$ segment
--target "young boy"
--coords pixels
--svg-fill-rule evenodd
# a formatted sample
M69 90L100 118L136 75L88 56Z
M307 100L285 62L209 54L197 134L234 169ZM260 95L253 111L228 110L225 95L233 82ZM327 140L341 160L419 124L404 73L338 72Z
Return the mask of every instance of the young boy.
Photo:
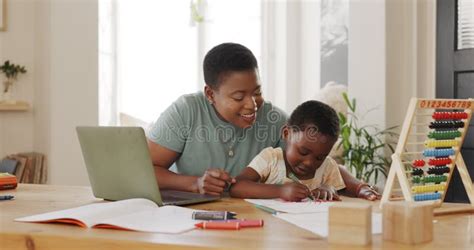
M244 198L279 198L289 201L300 201L308 197L326 200L339 200L337 190L344 189L345 185L338 168L337 164L331 157L327 157L338 137L339 129L339 120L335 111L326 104L316 101L308 101L295 108L282 132L283 138L286 142L286 149L269 147L261 151L241 173L236 179L238 181L231 187L230 196Z

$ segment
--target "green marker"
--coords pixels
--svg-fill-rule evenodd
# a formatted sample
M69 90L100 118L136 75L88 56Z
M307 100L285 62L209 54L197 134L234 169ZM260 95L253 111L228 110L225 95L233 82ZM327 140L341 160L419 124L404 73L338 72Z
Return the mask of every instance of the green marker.
M300 181L294 174L295 173L290 172L288 175L289 178L295 182L297 182L298 183L306 186L310 192L310 195L308 197L312 200L314 200L312 201L316 200L308 186L307 186Z

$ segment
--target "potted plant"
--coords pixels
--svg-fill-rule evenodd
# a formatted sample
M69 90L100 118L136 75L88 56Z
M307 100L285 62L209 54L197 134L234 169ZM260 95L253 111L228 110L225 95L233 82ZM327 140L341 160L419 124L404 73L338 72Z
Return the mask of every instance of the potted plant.
M339 116L341 127L341 139L338 148L343 147L342 159L346 167L359 179L373 185L377 183L378 178L382 175L387 177L388 170L391 164L391 155L394 151L395 138L399 135L392 131L398 126L391 127L384 130L379 129L377 125L370 125L360 126L358 114L356 112L356 99L350 101L347 93L343 93L343 97L349 109L348 115L339 112ZM387 151L391 151L390 155L386 156Z
M11 93L12 87L18 76L27 72L27 71L24 66L17 65L12 63L8 60L4 62L4 64L0 66L0 71L6 76L6 80L3 82L4 86L3 91L3 101L10 102L11 102Z

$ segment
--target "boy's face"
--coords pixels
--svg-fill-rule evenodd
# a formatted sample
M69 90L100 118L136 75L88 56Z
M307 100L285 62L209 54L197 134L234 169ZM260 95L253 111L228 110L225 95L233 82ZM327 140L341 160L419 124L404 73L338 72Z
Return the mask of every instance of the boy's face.
M308 179L313 178L316 171L321 165L331 150L337 139L317 132L311 129L307 129L304 131L296 131L289 128L285 127L283 131L283 135L286 140L285 160L287 165L296 176L301 179Z
M263 102L263 98L261 92L261 88L256 70L250 70L248 71L235 71L225 74L217 88L218 89L213 89L208 86L205 87L205 93L207 98L212 101L215 108L220 118L240 128L246 128L252 126L255 122L258 108L260 108Z

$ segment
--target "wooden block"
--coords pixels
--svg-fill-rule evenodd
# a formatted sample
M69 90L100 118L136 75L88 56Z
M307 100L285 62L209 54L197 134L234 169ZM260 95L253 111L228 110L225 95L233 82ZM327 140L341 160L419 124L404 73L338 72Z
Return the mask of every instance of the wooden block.
M354 203L344 203L342 202L329 207L329 232L328 239L329 243L352 245L367 245L371 243L372 239L372 207L370 204Z
M433 237L433 211L434 207L432 202L389 202L384 204L383 205L382 212L383 220L382 224L383 228L383 239L385 240L408 244L417 244L432 241Z

